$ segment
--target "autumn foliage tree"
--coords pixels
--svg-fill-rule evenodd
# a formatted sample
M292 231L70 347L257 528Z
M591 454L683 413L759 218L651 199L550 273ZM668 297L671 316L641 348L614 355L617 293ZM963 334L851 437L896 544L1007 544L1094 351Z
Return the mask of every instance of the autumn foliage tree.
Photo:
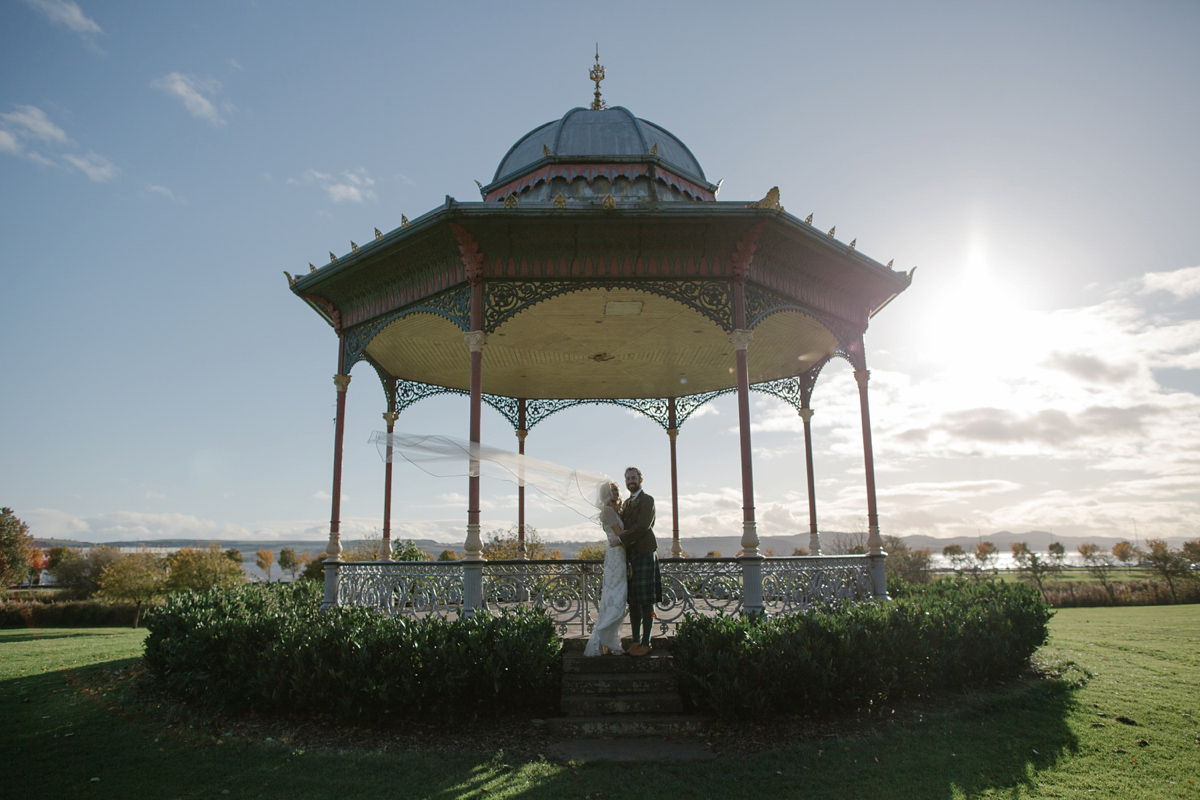
M15 517L13 509L5 507L0 510L0 590L9 585L19 583L29 576L35 549L32 539L29 535L27 524Z
M75 548L66 548L64 552L58 554L57 562L51 569L58 583L71 598L83 599L91 596L99 590L99 578L105 568L121 557L119 548L108 545L98 545L88 548L87 553Z
M213 543L208 548L183 548L177 551L168 558L168 574L166 586L168 592L188 590L203 591L214 587L229 588L245 581L245 576L240 565L227 558L217 544Z
M268 581L270 580L271 572L275 560L275 556L272 550L264 548L256 551L256 566L264 572Z
M300 567L300 563L294 548L282 548L279 555L279 566L281 571L285 571L290 573L293 580L295 580L296 573Z
M1166 541L1161 539L1151 539L1146 541L1147 549L1140 554L1144 562L1167 582L1173 598L1178 603L1177 584L1188 577L1190 564L1181 551L1170 549Z
M1118 542L1113 546L1111 551L1116 560L1122 564L1128 569L1131 564L1137 559L1137 551L1131 542L1123 540Z
M136 606L133 628L138 626L143 607L166 590L167 572L166 559L151 553L135 553L122 556L105 567L98 578L99 594L108 599L134 602Z
M488 539L483 545L483 556L489 560L513 560L518 558L518 528L515 524L506 529L497 529L489 532ZM536 529L530 525L525 525L525 542L526 558L530 560L562 560L561 550L551 550L541 540Z

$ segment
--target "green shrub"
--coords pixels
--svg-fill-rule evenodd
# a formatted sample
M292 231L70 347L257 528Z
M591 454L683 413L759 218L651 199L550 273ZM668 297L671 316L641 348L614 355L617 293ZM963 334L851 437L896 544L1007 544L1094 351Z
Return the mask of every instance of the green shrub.
M145 663L151 675L163 688L179 697L220 708L295 712L315 708L338 717L379 720L418 717L432 713L493 714L519 709L546 709L556 701L559 678L558 651L560 644L548 615L530 608L458 620L393 618L367 608L341 608L319 612L322 586L313 580L283 584L252 584L230 590L174 595L148 615Z
M1050 610L1030 587L989 581L976 583L957 578L926 585L907 585L900 597L886 603L870 603L810 609L801 613L759 618L687 616L678 627L673 654L681 690L697 707L722 717L762 717L824 709L855 707L881 700L908 697L1015 677L1046 638Z
M0 604L0 628L49 627L104 627L133 626L137 610L135 604L124 602L109 602L94 600L43 602L7 602Z

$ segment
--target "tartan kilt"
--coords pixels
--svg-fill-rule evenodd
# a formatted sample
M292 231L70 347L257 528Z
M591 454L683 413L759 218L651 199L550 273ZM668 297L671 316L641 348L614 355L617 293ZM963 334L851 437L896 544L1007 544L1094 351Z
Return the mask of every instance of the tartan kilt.
M662 581L658 558L656 553L634 556L629 560L633 571L628 583L627 602L637 604L647 604L658 603L662 601Z

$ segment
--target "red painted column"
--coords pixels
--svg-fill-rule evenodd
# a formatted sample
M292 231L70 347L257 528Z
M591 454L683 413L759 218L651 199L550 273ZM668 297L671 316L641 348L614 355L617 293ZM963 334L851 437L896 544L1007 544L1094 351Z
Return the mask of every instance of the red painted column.
M679 558L681 554L679 520L677 465L677 456L676 441L678 433L676 410L676 400L673 396L668 403L668 427L667 432L670 443L670 467L673 527L672 552L673 557Z
M758 556L759 541L756 530L753 484L749 397L749 383L747 349L753 333L744 329L745 315L744 284L738 280L734 284L734 320L736 328L729 338L736 350L736 369L743 501L743 532L741 544L744 556Z
M855 370L854 375L859 388L859 392L864 452L868 514L868 534L867 549L869 555L879 555L882 551L882 542L878 520L871 434L867 389L870 372L865 369Z
M390 438L394 431L394 426L399 414L392 410L383 413L383 418L386 422L389 441L386 452L383 524L383 552L381 560L386 561L392 560L391 534L390 524L391 520L393 467L393 449ZM395 394L395 384L393 380L390 391L389 404L394 406Z
M798 410L803 422L809 514L810 520L810 537L808 550L810 555L820 555L820 548L815 495L814 469L811 437L811 419L814 411L806 406Z
M345 367L344 341L339 333L338 373L333 377L337 392L331 513L329 542L326 550L324 595L321 607L324 609L336 606L338 590L338 569L342 562L341 555L343 551L340 541L340 506L346 395L351 376L344 373Z
M525 486L523 480L518 484L518 541L517 556L521 561L527 558L525 540ZM525 452L525 442L528 434L526 417L527 405L525 398L519 398L517 435L519 446L519 454L523 456Z

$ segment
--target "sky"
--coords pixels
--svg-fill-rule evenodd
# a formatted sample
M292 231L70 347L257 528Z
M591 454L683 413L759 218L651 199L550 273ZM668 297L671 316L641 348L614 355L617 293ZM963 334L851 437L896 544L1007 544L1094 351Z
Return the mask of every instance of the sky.
M757 200L778 185L783 205L875 259L915 273L912 286L874 319L866 335L880 523L884 535L970 536L1039 530L1069 537L1198 537L1200 528L1200 4L1181 2L1080 3L520 2L87 2L15 0L0 4L0 371L0 498L40 536L99 541L169 538L282 540L326 537L330 508L336 336L288 287L283 271L297 273L443 203L446 195L473 202L511 144L531 129L591 101L594 47L607 69L604 98L670 130L689 146L725 200ZM666 531L670 517L668 438L657 424L614 407L588 406L554 415L531 430L526 452L561 465L614 475L640 465ZM727 395L688 420L679 435L681 536L739 535L741 514L736 401ZM825 368L813 398L818 517L823 531L865 530L866 508L858 399L849 365L838 361ZM804 534L808 527L802 429L794 408L751 394L759 535ZM344 537L378 534L382 521L383 466L368 436L383 427L384 395L368 364L357 365L348 396L342 523ZM462 543L466 524L465 482L396 467L393 536ZM467 400L441 396L406 409L396 430L467 437ZM600 539L593 523L534 496L527 518L548 539ZM484 484L483 530L516 522L514 487ZM485 406L483 441L515 450L512 428Z

